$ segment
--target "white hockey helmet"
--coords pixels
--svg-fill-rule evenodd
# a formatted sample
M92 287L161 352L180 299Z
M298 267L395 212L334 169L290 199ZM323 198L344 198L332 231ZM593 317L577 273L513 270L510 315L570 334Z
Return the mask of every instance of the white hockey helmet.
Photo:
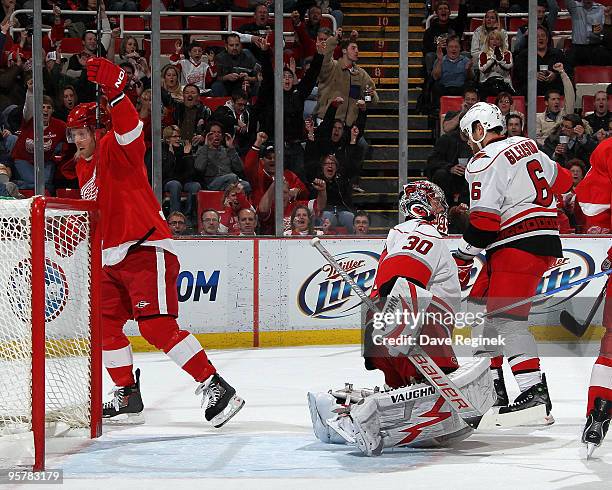
M448 234L448 220L447 216L448 208L444 192L439 186L427 180L418 180L403 186L403 190L400 194L399 205L399 209L407 219L423 219L429 222L443 234Z
M481 148L481 143L484 139L488 131L497 127L501 127L504 132L506 128L505 119L500 109L496 105L483 102L479 102L472 106L460 120L460 125L461 133L470 141L476 144ZM483 136L478 140L474 140L472 131L476 122L480 123L484 130Z

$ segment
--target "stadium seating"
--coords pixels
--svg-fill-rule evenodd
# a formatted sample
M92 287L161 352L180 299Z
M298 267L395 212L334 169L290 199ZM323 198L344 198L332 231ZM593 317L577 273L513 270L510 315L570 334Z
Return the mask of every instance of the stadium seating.
M210 108L213 113L218 107L219 107L224 105L227 101L231 99L231 97L201 97L200 99L203 104Z
M187 29L192 30L222 30L221 17L195 16L188 16L187 19Z
M514 110L526 115L526 104L525 97L523 96L514 96L512 97L513 101ZM494 104L495 102L496 97L491 96L491 97L486 98L488 103Z
M131 31L140 31L145 30L145 22L144 18L140 17L136 17L124 16L124 30Z
M588 65L586 66L577 66L574 70L574 79L575 83L612 83L612 67L608 66L600 66Z
M160 38L160 51L162 55L171 55L175 53L175 44L176 40L181 38ZM143 49L147 58L150 59L151 51L151 42L147 39L143 39Z
M584 95L582 98L582 112L583 116L589 113L594 112L594 95ZM612 107L612 95L608 95L608 108Z
M174 16L170 17L171 16L161 16L160 19L160 26L161 30L183 30L182 18Z

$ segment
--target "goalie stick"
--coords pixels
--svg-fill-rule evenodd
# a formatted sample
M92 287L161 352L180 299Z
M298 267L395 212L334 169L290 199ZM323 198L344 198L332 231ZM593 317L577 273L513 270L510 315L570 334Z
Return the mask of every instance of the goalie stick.
M468 399L431 358L418 344L411 349L412 354L408 358L423 376L440 394L449 404L452 409L472 428L477 429L484 414L474 408ZM381 312L377 306L342 268L316 236L310 243L336 270L342 278L369 309L376 314Z
M606 294L608 284L607 280L583 323L578 322L575 317L566 310L562 311L559 319L562 326L571 333L577 337L581 337L589 326L594 317Z

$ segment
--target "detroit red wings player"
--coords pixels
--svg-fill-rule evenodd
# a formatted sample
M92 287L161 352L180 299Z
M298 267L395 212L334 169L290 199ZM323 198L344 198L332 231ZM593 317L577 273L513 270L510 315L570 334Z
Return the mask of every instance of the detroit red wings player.
M505 120L498 107L485 103L477 103L461 118L460 127L475 155L467 165L465 175L470 191L469 225L454 255L459 269L459 277L463 287L468 283L475 255L486 249L487 263L483 272L486 309L491 311L534 295L540 280L555 258L562 256L554 194L567 192L572 186L571 174L540 151L533 140L522 137L505 138ZM528 327L528 315L532 305L528 304L486 320L483 325L485 336L502 336L505 340L505 347L480 349L473 354L494 357L493 374L498 391L506 393L501 370L501 354L507 358L521 392L513 404L499 407L499 414L509 414L541 405L546 407L545 423L552 423L551 404L545 377L541 372L536 343Z
M609 427L612 410L612 287L607 286L603 320L605 332L601 342L600 353L593 367L588 393L587 420L582 437L582 442L587 444L587 456L591 455L594 449L601 444ZM590 157L591 168L585 177L576 188L576 198L586 219L587 233L609 233L612 228L612 214L611 210L612 198L612 138L608 138L599 144ZM611 267L612 257L612 246L608 251L608 256L602 264L601 269L606 270Z
M103 250L103 263L101 292L104 363L116 386L113 400L104 404L103 417L109 419L121 416L132 422L140 421L143 406L139 384L139 370L133 375L132 349L122 329L127 320L135 319L144 338L167 355L199 383L195 394L202 394L206 419L216 427L222 426L245 404L229 384L219 376L196 338L177 325L178 303L176 284L179 267L178 257L174 254L170 230L165 221L159 204L149 184L144 164L145 147L142 122L132 104L122 91L126 82L125 72L104 58L90 58L87 62L87 78L101 87L110 101L108 109L101 107L101 118L107 132L96 135L96 103L81 104L72 110L67 120L68 136L77 146L77 174L83 199L97 200L100 209Z

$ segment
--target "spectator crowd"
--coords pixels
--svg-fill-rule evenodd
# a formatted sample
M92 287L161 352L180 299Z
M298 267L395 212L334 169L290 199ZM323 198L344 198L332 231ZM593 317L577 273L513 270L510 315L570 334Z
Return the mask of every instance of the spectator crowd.
M33 113L42 112L44 129L44 174L47 193L77 188L74 165L74 147L65 138L65 121L77 103L96 101L96 86L87 80L86 61L98 53L121 66L129 80L124 91L136 107L143 122L147 155L144 163L151 172L151 77L161 77L162 123L162 179L168 223L176 234L246 235L274 233L275 205L283 205L284 235L365 234L369 227L369 215L355 208L354 195L362 192L359 175L370 146L364 137L369 109L380 100L376 84L359 62L359 33L342 31L343 12L339 1L289 0L284 2L294 33L284 46L282 67L274 67L272 3L267 0L234 3L229 0L162 0L163 10L221 12L248 8L253 17L219 40L202 40L189 33L186 17L177 17L186 33L174 41L172 54L164 57L161 73L151 73L150 55L142 36L122 34L118 18L105 10L140 11L149 8L150 0L102 0L101 35L97 36L96 16L71 15L72 10L96 11L96 0L42 0L43 8L53 12L42 19L49 32L43 36L44 60L43 72L44 96L42 108L33 107L32 76L32 18L27 14L12 15L16 9L31 7L31 0L0 0L0 194L18 197L31 193L34 185L33 156ZM457 129L462 116L477 100L490 100L499 106L506 119L508 136L524 135L526 109L523 102L527 86L527 21L513 25L500 13L526 12L528 2L519 0L477 1L459 0L456 15L447 0L436 1L423 37L424 86L419 103L421 112L434 114L440 130L425 175L443 188L451 208L451 231L460 232L469 198L463 172L472 153ZM537 14L537 92L544 100L544 111L537 114L537 143L549 156L571 169L578 183L589 168L589 156L598 143L610 135L609 91L595 93L592 113L578 113L573 73L577 65L612 65L612 9L590 0L564 2L572 22L571 37L564 45L554 34L560 10L556 0L539 0ZM282 70L284 155L283 203L275 203L274 69ZM566 230L582 231L572 195L558 196L559 212L567 216ZM440 114L440 99L449 95L463 97L460 110ZM75 41L81 45L78 52L65 55L61 45ZM333 16L337 25L335 33L324 13ZM208 191L207 198L199 203L200 191ZM482 21L474 25L474 12Z
M507 136L526 136L526 111L525 100L527 93L528 65L528 35L527 16L500 15L527 11L528 2L502 1L479 2L459 0L456 14L451 13L450 2L440 0L434 3L423 38L425 83L419 103L421 112L434 114L439 133L427 162L426 176L444 189L451 211L450 232L462 232L469 195L464 175L471 152L458 127L461 118L478 100L496 104L506 118ZM577 100L574 72L576 67L589 65L612 66L612 8L590 0L565 0L566 20L571 23L571 33L558 28L560 7L557 0L539 0L537 8L537 95L542 99L543 107L536 115L536 140L541 150L572 172L576 186L589 169L590 155L599 143L612 134L608 99L612 92L612 86L587 91L593 98L592 107L579 109L583 100ZM583 216L575 205L574 196L572 192L557 197L561 233L586 233ZM462 96L460 109L446 111L440 102L444 96Z

